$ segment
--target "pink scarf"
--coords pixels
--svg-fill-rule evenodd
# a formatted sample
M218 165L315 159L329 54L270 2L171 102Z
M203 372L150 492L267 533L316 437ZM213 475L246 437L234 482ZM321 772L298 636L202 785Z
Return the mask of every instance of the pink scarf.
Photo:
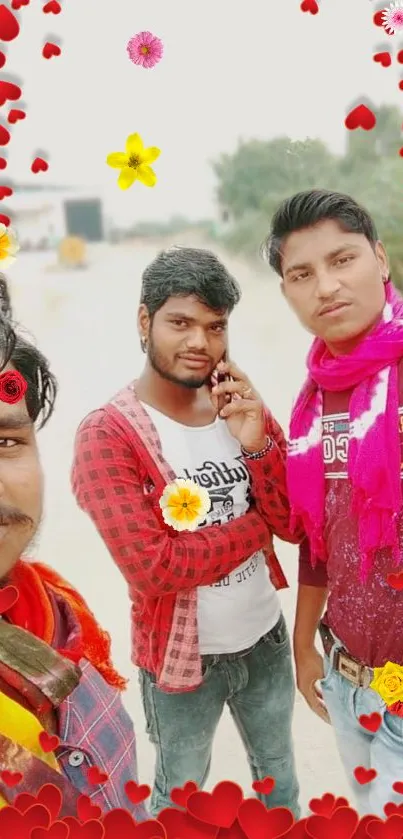
M381 548L390 548L396 564L400 557L398 530L398 517L402 507L400 442L399 429L398 363L403 356L403 299L399 296L390 281L386 285L386 300L381 321L350 354L333 357L321 339L315 339L308 356L308 378L299 395L292 412L287 472L293 527L301 520L310 543L312 565L319 559L326 561L327 557L324 536L325 512L325 485L322 432L323 391L342 392L353 388L349 409L350 419L350 435L348 457L348 474L352 491L352 514L358 518L359 543L361 556L361 580L366 579L375 552Z

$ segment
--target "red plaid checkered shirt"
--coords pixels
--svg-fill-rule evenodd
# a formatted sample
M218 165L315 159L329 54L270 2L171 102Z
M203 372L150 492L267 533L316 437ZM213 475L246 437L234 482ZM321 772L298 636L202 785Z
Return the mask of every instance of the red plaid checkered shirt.
M247 462L251 478L254 505L245 515L219 527L204 527L195 532L175 532L165 524L158 503L167 483L175 479L175 473L163 457L160 439L150 417L137 398L134 382L122 391L108 404L88 415L77 431L72 472L72 487L78 505L90 516L115 562L128 584L132 608L133 663L155 674L159 687L165 691L180 692L195 689L202 681L201 657L199 653L197 621L197 587L210 585L229 573L258 550L264 550L272 582L277 589L289 586L273 550L272 534L291 542L300 541L290 533L290 512L286 491L286 444L282 431L274 419L267 412L267 432L274 446L262 459Z

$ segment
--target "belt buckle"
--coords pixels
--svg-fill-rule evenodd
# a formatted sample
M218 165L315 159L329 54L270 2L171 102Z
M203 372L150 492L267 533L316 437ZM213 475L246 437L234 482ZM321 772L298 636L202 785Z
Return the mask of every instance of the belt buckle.
M368 667L356 661L342 652L340 650L338 661L338 672L353 684L364 689L368 689L372 680L372 675Z
M362 665L357 662L355 662L342 652L340 650L338 660L338 668L339 673L356 686L360 686L361 682L361 675Z

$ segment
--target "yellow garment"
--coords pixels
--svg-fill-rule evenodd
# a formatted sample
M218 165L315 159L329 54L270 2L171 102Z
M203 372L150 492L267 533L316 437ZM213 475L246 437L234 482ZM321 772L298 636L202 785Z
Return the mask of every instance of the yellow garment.
M0 733L29 751L38 758L55 770L60 771L57 761L53 753L48 754L43 751L39 742L39 736L44 729L34 715L26 709L0 691ZM0 794L0 809L8 805Z

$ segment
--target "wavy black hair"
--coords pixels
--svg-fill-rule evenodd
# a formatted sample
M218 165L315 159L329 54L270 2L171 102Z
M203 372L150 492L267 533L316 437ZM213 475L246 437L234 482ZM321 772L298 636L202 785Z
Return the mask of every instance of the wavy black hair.
M50 369L48 361L33 343L18 333L17 326L12 319L12 306L7 281L4 275L0 275L0 373L9 364L22 375L27 383L27 390L25 398L29 416L34 424L38 423L38 429L43 428L53 414L58 388L57 381Z
M314 226L318 223L327 220L335 220L345 231L363 234L374 249L378 236L375 224L369 213L350 196L345 194L326 190L311 190L298 193L287 199L279 206L272 219L270 232L260 248L263 259L267 260L276 273L282 276L282 248L288 236L295 231Z
M140 302L146 306L151 318L165 303L169 297L177 297L194 296L211 310L219 312L226 311L230 313L241 298L241 290L236 280L228 271L221 261L209 250L186 247L174 246L161 252L157 256L145 269L142 276L142 286Z

